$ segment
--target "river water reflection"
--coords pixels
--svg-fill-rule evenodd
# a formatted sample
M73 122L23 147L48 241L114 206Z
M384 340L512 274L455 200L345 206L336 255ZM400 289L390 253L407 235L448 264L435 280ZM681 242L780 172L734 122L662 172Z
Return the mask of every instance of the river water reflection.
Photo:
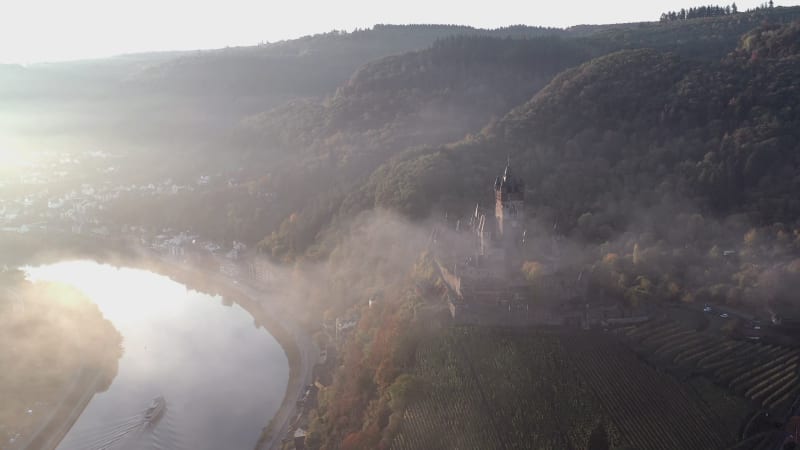
M62 450L97 448L123 434L120 442L133 440L126 435L139 434L135 445L127 442L125 448L150 448L198 450L251 450L257 442L261 429L278 410L288 382L288 361L278 342L266 331L255 327L251 316L237 305L225 306L221 298L194 291L166 277L143 270L114 267L89 261L73 261L25 269L29 279L64 282L76 287L88 295L123 336L124 353L119 362L119 372L108 391L95 395L58 448ZM166 410L155 426L144 430L139 429L141 415L154 397L162 394L166 401Z

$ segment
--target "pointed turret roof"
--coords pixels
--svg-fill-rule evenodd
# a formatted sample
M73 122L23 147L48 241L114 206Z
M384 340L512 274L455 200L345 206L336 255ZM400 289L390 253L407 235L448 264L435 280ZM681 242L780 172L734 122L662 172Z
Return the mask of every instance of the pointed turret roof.
M501 189L512 192L519 191L523 189L523 183L514 176L511 169L510 156L507 159L507 163L503 173L502 177L498 177L495 183L495 189Z

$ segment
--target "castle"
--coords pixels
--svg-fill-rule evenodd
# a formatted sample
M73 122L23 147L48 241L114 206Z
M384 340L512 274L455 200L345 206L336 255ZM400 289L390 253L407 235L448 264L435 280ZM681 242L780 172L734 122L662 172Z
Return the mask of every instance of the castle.
M448 303L453 320L462 323L521 325L561 325L565 320L563 312L550 311L542 305L542 301L536 302L536 312L530 308L536 294L555 302L581 301L585 293L585 281L580 274L556 271L551 264L543 269L544 275L538 278L535 286L529 281L524 279L521 269L523 263L527 236L525 214L525 183L513 173L509 159L501 176L494 180L494 209L482 209L478 204L464 228L459 220L455 226L457 233L437 233L435 258L441 274L448 287Z
M487 221L487 211L482 211L480 205L476 205L475 211L469 222L469 228L478 241L478 253L474 255L473 266L494 270L493 276L510 276L516 263L521 262L520 249L524 242L525 235L524 226L524 207L525 185L522 181L513 176L509 160L502 175L496 178L494 184L495 201L493 221Z
M437 243L436 260L443 278L449 287L448 301L452 317L458 322L479 323L506 322L513 317L524 319L528 310L527 300L529 286L521 276L519 269L522 263L522 248L525 243L525 183L514 175L509 160L502 175L496 178L494 184L494 210L484 209L477 205L465 228L460 221L455 225L458 232L453 236L440 236Z
M524 220L524 205L525 187L524 182L514 177L511 171L509 160L502 176L495 179L494 187L495 195L495 220L497 237L502 243L504 248L511 248L520 245L524 234L523 228Z

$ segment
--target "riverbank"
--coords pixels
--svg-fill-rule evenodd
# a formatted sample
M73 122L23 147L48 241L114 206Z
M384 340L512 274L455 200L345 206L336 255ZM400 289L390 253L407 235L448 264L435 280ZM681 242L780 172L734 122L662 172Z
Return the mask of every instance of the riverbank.
M83 412L96 393L102 372L97 370L83 369L76 377L75 381L64 397L51 414L49 419L31 437L30 441L23 443L19 448L26 449L51 450L56 448Z
M306 385L312 382L312 370L318 353L309 333L283 314L280 321L276 320L274 315L264 310L262 302L248 305L240 304L244 309L249 311L255 318L265 324L268 330L281 330L281 337L275 337L283 347L289 361L289 380L284 398L277 412L263 429L254 450L271 450L279 447L277 445L286 433L286 429L292 417L296 416L296 400L304 390ZM244 285L241 289L250 291L250 295L256 295L255 288L249 285Z
M235 302L252 316L256 327L263 327L274 337L286 355L289 367L289 378L283 400L277 412L266 421L255 447L259 450L280 448L281 440L286 434L292 418L296 416L296 400L311 381L312 370L319 354L311 338L311 332L296 321L280 299L289 298L273 286L267 286L253 279L227 276L219 273L219 261L209 256L194 258L188 255L183 263L121 239L101 239L70 235L63 242L49 234L40 238L28 234L21 244L16 235L10 235L17 246L10 262L16 264L44 264L65 259L91 259L101 263L143 269L169 277L192 289L211 294L221 295L226 303Z
M10 270L3 273L0 294L0 342L5 343L0 349L0 360L3 364L0 388L0 447L11 449L35 449L48 450L56 447L96 393L105 390L117 373L119 359L122 353L120 333L102 314L95 304L81 292L56 283L24 280L22 271Z
M256 325L263 327L275 338L284 350L289 364L289 379L283 401L275 414L262 429L254 450L270 450L280 448L280 444L288 429L292 418L296 415L296 400L302 393L306 385L312 382L312 369L317 360L318 352L309 331L292 319L291 315L274 299L281 296L280 291L263 285L258 286L251 280L229 277L205 268L187 267L158 257L157 260L146 263L145 268L169 277L183 284L201 291L220 295L228 301L235 302L252 316ZM272 301L264 301L265 292L269 293ZM195 278L199 274L205 274L202 279Z

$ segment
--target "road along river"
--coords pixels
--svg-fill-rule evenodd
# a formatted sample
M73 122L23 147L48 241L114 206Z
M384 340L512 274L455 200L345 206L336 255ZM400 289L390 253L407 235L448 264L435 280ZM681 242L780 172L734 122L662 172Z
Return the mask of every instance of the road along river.
M289 374L288 360L281 346L265 329L254 326L253 317L238 306L221 298L194 291L162 275L138 269L119 268L90 261L69 261L50 265L24 268L29 279L63 282L78 288L96 303L104 315L122 333L124 350L117 376L108 390L94 396L58 447L62 450L101 448L134 450L140 448L199 450L252 450L264 425L277 412L286 391ZM156 396L163 396L165 407L153 424L142 423L145 411Z

